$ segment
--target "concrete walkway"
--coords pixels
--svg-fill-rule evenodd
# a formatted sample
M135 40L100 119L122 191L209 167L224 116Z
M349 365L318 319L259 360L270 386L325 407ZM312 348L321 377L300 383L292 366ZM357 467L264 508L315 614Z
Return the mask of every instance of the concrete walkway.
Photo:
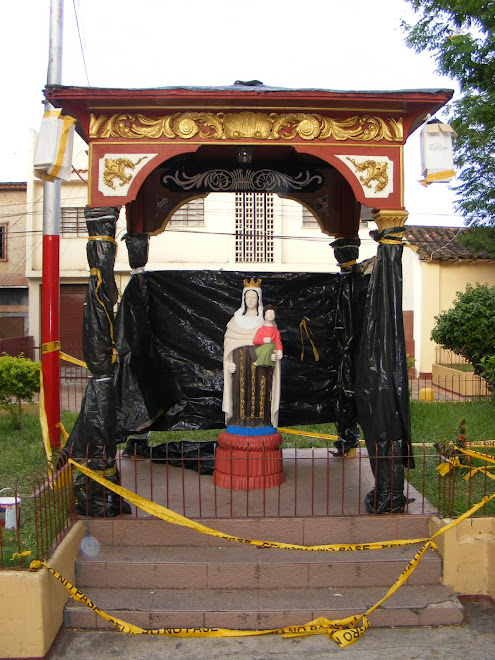
M347 660L417 660L447 657L451 660L466 660L469 656L481 660L492 660L495 656L495 605L485 600L465 603L465 621L461 626L443 627L371 629L351 647L342 650L331 640L322 635L300 638L285 639L277 635L240 638L175 638L136 636L115 632L87 632L64 629L55 642L47 660L72 660L76 658L90 658L94 660L110 660L114 658L130 660L182 660L186 658L190 660L264 660L270 658L285 660L325 660L333 654Z

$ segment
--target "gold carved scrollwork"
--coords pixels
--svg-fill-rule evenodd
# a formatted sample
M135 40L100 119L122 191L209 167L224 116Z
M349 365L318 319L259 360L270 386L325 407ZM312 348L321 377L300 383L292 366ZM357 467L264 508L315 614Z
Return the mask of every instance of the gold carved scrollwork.
M352 140L361 142L374 141L403 142L403 124L401 118L397 119L366 115L349 117L345 119L334 119L314 113L270 113L244 111L236 113L185 112L159 117L149 117L139 113L133 114L123 113L108 117L91 115L90 124L90 139L122 138L129 139L159 139L163 137L171 139L190 139L198 135L202 138L216 140L237 140L242 139L265 140L290 140L298 138L310 141L315 139L324 140L332 138L338 141Z
M389 181L388 172L387 174L388 162L386 161L381 161L367 160L363 162L357 162L349 156L348 159L358 171L362 172L366 171L366 174L359 177L362 184L368 188L372 188L371 182L376 181L375 193L379 193L385 189Z
M272 120L270 116L264 113L257 113L246 111L239 113L227 113L223 117L224 138L237 140L245 138L252 139L271 139Z

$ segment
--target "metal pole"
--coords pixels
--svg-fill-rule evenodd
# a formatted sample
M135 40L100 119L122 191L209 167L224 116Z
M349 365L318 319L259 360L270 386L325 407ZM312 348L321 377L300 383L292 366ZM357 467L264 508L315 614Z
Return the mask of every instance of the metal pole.
M41 338L42 342L42 366L45 395L45 404L50 442L52 448L58 448L60 444L60 346L59 337L60 327L59 312L60 300L59 249L60 235L60 205L61 181L57 179L51 182L43 182L43 240ZM63 15L63 0L50 0L50 24L47 84L61 84ZM45 112L54 109L50 102L45 102Z

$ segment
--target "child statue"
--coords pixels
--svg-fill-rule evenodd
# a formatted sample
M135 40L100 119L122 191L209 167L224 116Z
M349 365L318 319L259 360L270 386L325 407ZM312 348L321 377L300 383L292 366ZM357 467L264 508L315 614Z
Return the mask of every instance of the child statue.
M275 323L276 311L272 305L266 305L263 309L264 324L257 331L253 341L255 347L256 359L255 366L265 366L274 367L277 361L283 358L283 351L281 337L280 333Z

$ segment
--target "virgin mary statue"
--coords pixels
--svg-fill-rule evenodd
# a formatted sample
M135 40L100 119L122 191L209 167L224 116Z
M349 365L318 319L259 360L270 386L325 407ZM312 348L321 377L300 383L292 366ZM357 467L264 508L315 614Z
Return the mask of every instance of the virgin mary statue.
M263 312L261 280L244 280L241 305L227 325L224 340L224 389L222 409L225 413L227 432L236 433L236 427L242 427L245 434L249 427L261 432L261 427L265 427L267 434L277 428L280 397L280 364L279 357L275 351L273 357L273 366L255 366L256 355L253 343L256 332L263 324Z

